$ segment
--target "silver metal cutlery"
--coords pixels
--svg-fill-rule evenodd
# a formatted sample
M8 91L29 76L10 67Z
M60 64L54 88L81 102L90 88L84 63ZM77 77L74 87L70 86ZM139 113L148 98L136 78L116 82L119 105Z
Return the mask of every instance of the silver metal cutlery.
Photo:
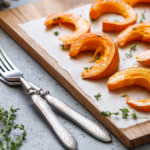
M76 123L90 134L96 138L104 142L109 142L112 140L111 136L108 131L103 128L103 127L98 125L92 121L83 116L79 113L57 98L50 95L50 94L47 90L45 93L42 89L31 83L26 81L23 77L23 76L22 72L18 70L8 58L2 49L0 47L0 76L1 74L0 80L11 86L12 85L17 85L22 84L25 88L30 96L34 104L42 114L48 122L54 131L58 138L66 148L71 149L77 149L77 143L75 139L71 134L61 123L55 115L49 106L48 103L56 109Z

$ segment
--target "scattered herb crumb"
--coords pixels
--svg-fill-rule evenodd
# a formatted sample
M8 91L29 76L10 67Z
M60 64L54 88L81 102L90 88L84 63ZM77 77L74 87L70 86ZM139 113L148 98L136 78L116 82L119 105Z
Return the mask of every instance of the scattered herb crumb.
M85 70L89 69L87 68L89 67L84 67Z
M102 37L102 35L100 34L96 35L99 37Z
M120 97L126 97L128 95L126 94L125 94Z
M66 44L61 44L60 47L62 50L69 50L69 46L65 45Z
M143 20L141 18L140 23L143 23Z
M115 19L113 22L119 22L119 21Z
M60 17L57 17L52 20L60 20Z
M91 21L95 21L95 19L90 18Z
M123 118L127 118L128 116L132 116L134 118L140 118L149 119L149 117L139 116L137 115L135 111L131 112L130 112L128 108L122 108L124 109L119 109L122 113L117 112L113 113L108 111L102 111L101 114L105 116L109 116L116 115L117 116L118 115L122 115Z
M101 93L98 93L98 94L94 96L97 100L98 102L99 97L103 96L99 94Z
M55 36L58 36L60 34L58 33L60 32L56 31L54 32Z

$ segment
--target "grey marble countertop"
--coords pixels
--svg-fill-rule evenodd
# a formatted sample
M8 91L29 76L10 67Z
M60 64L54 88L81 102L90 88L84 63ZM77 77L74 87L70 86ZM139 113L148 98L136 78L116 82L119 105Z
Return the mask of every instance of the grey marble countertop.
M17 122L24 124L27 130L27 136L25 141L19 150L63 150L65 149L59 142L46 122L41 115L35 108L21 86L15 87L9 87L1 82L0 83L0 106L6 109L10 109L8 108L13 105L15 108L19 107L20 109L17 115ZM50 90L51 94L61 99L76 110L88 118L99 124L101 123L95 118L67 91L48 73L29 55L4 31L0 27L0 44L3 48L8 56L12 61L19 69L23 71L24 77L32 82L46 90ZM57 112L55 111L57 116L66 127L74 136L78 142L79 150L127 150L127 149L117 138L112 135L113 139L113 143L106 144L95 139L85 132L80 128L72 122ZM11 1L11 8L19 6L27 3L37 1L35 0L20 0L18 1ZM150 143L145 145L134 149L135 150L150 150ZM0 6L0 11L7 9L2 6Z

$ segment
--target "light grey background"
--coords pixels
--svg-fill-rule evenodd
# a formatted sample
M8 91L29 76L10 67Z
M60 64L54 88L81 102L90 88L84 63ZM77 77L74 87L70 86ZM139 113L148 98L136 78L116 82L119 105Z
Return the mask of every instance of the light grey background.
M27 131L27 136L25 141L19 150L63 150L65 149L58 141L46 122L41 116L41 115L35 108L21 86L15 87L9 87L4 84L0 81L0 106L6 108L4 109L9 109L12 105L16 108L20 108L17 114L17 118L16 122L21 123L19 124L24 124ZM67 91L48 73L29 55L4 31L0 27L0 44L8 56L12 61L19 69L23 71L24 77L32 82L46 90L50 90L51 94L61 99L76 110L85 116L99 124L101 123L95 118ZM78 142L79 150L128 150L117 138L112 135L113 139L113 143L106 144L95 139L85 132L72 122L57 112L55 111L58 117L61 121L66 127L74 136ZM11 8L13 8L27 3L37 1L35 0L20 0L18 1L11 1ZM135 150L150 150L150 143L145 145L134 149ZM2 6L0 6L0 10L7 9Z

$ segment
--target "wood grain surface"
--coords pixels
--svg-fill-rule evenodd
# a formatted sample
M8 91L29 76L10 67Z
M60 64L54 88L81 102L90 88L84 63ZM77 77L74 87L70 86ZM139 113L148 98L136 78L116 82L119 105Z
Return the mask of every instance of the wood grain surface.
M149 121L142 123L123 129L118 128L111 120L110 118L102 116L98 107L92 102L91 98L84 93L72 79L71 77L66 71L59 67L58 63L43 49L32 39L17 25L28 21L37 19L48 16L53 13L60 11L66 11L76 7L84 5L93 2L93 0L83 0L79 1L75 0L42 0L34 3L32 3L16 8L0 12L0 26L20 45L45 69L63 86L88 110L108 129L128 148L133 148L147 143L150 142L150 121Z

